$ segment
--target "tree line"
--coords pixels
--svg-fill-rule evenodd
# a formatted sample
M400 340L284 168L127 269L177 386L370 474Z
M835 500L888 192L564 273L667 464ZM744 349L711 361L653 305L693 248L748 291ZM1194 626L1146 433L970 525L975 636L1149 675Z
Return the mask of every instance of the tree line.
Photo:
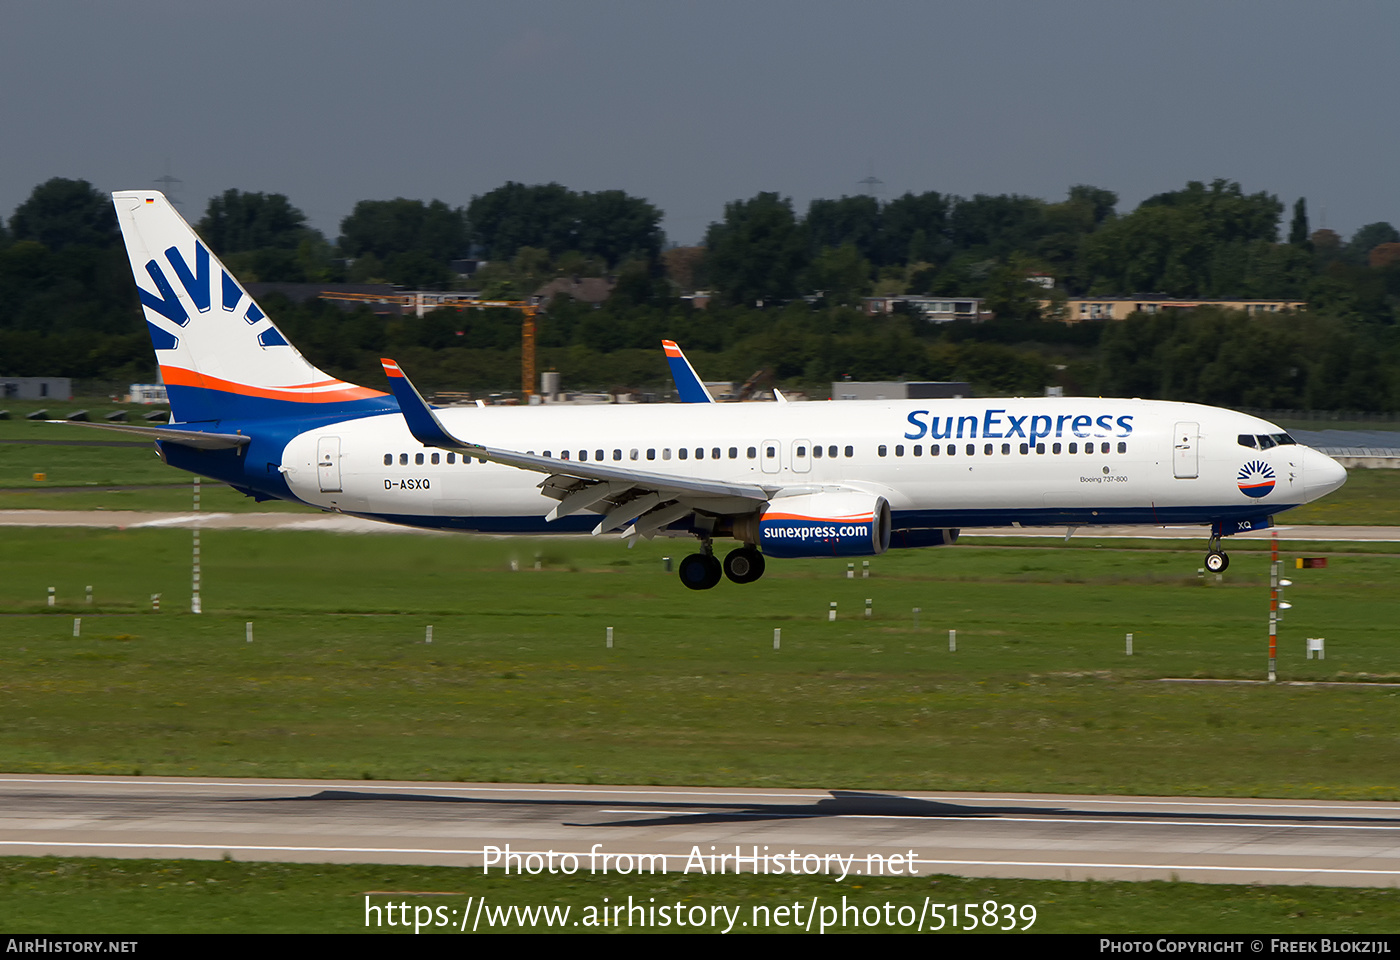
M582 388L659 385L668 379L656 342L665 337L683 343L705 377L742 379L762 369L789 386L817 387L834 379L960 379L991 393L1036 393L1053 384L1072 392L1186 399L1227 405L1400 410L1400 234L1388 223L1370 223L1347 239L1309 226L1305 200L1293 203L1286 239L1279 236L1286 207L1275 197L1220 180L1155 195L1122 215L1112 191L1077 185L1058 203L1014 195L959 197L931 192L882 201L866 196L813 200L803 215L776 192L728 203L700 247L667 247L655 206L617 190L581 194L561 186L508 183L456 209L438 200L365 200L356 204L333 241L318 233L286 196L230 190L212 198L195 228L243 281L390 282L413 288L463 286L452 261L478 257L488 261L471 282L493 297L527 295L552 276L609 276L616 286L601 307L557 299L539 326L540 366L560 370L567 384ZM154 366L109 198L84 181L54 179L38 186L0 229L0 375L67 375L94 382L149 380ZM317 301L299 304L275 298L264 306L312 361L347 378L376 383L378 356L395 351L433 389L501 390L518 384L520 317L511 311L441 311L422 320L382 318ZM1052 277L1055 297L1153 292L1192 298L1269 297L1307 300L1308 311L1265 319L1210 310L1068 327L1041 316L1045 292L1027 280ZM868 294L985 297L998 316L993 323L931 325L911 313L867 317L858 304ZM713 292L710 308L699 311L679 295L700 289Z

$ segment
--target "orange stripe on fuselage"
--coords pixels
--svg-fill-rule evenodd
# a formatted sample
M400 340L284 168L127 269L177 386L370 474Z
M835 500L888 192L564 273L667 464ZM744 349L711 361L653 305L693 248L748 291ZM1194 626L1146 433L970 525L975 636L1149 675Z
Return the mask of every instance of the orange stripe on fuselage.
M828 523L837 522L848 523L871 522L874 518L874 514L851 515L839 517L813 517L793 514L769 512L762 516L763 521L780 520L820 523Z
M164 383L168 386L188 386L230 393L237 395L305 403L323 403L340 402L386 396L381 392L335 380L281 387L256 387L225 380L182 368L162 365L160 369ZM338 385L344 389L321 389Z

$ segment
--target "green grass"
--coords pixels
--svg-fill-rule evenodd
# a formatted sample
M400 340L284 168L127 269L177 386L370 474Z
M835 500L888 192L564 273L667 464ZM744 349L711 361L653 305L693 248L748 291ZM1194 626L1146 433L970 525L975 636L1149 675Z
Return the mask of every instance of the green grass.
M761 583L692 594L662 570L661 554L682 544L622 545L575 539L539 543L480 538L205 531L205 615L188 615L188 531L8 530L0 562L0 688L0 767L11 771L697 784L1394 799L1400 796L1400 687L1183 686L1156 682L1161 676L1261 678L1266 664L1267 554L1241 551L1221 584L1195 577L1201 550L1118 550L1076 537L1075 546L972 547L892 553L872 561L873 579L846 581L840 561L777 561ZM1400 555L1336 555L1328 570L1290 570L1294 608L1281 628L1280 673L1284 679L1400 681L1400 659L1393 642ZM1328 660L1305 660L1304 637L1328 637ZM163 593L163 613L148 613L150 593ZM44 607L47 585L57 587L60 608ZM958 653L947 652L947 629L958 629ZM616 628L616 648L604 649L604 627ZM80 601L89 582L97 595L92 610ZM1124 633L1135 633L1134 657L1124 656ZM72 638L72 616L83 615L83 636ZM826 622L829 601L839 601L838 622ZM244 622L253 621L255 643L244 643ZM782 651L772 651L773 629L782 628ZM871 597L876 618L858 615Z
M1278 515L1277 522L1283 524L1367 525L1400 525L1400 469L1353 469L1348 471L1346 484L1339 490L1321 499Z
M0 858L0 900L6 934L88 932L121 933L413 933L413 918L424 924L422 932L457 933L464 910L475 919L475 897L492 907L551 905L570 908L562 932L616 932L588 924L601 907L626 903L690 910L724 906L735 919L734 932L754 932L755 907L761 917L800 903L804 922L815 897L819 912L811 932L818 932L822 916L835 919L843 906L853 906L880 923L873 927L834 927L827 932L903 932L896 910L905 905L904 923L917 916L927 898L941 904L973 904L972 916L982 918L987 900L1014 907L1015 926L1021 930L1034 914L1031 933L1368 933L1393 934L1400 922L1400 890L1192 884L1172 882L1082 882L930 877L847 880L807 877L662 875L643 877L600 875L509 877L472 868L44 858ZM622 932L697 932L672 926L620 928ZM1002 927L1011 922L1001 909L995 914ZM387 905L408 905L395 910L391 927ZM895 923L883 922L887 902ZM774 925L769 932L801 932ZM526 932L547 932L541 923ZM503 929L521 931L518 922Z

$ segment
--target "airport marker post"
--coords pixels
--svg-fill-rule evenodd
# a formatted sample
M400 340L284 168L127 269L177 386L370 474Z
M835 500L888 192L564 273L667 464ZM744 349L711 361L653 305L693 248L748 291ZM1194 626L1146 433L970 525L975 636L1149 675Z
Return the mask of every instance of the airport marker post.
M200 530L198 516L196 518L193 534L192 576L192 589L191 612L195 614L202 614L200 554L201 550L200 541ZM193 510L197 515L200 510L200 499L201 479L198 475L193 478Z
M1278 605L1279 575L1278 544L1277 531L1272 530L1271 535L1270 596L1268 654L1268 680L1272 682L1276 681L1276 660Z

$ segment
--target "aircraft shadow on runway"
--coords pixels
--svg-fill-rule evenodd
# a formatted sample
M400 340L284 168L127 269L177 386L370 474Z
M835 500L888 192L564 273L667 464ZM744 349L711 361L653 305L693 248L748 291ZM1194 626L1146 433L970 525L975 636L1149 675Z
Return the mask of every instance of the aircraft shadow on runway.
M1400 821L1387 817L1342 817L1321 815L1201 813L1157 811L1086 810L1060 806L986 806L855 791L831 791L830 796L806 803L643 801L619 797L603 800L531 798L466 797L351 790L324 790L306 797L248 798L229 802L368 802L462 804L484 807L516 806L531 809L589 810L598 809L635 811L635 817L583 824L563 821L565 826L609 826L624 827L849 817L877 817L957 820L1036 816L1053 817L1069 821L1111 818L1150 824L1155 821L1188 822L1218 822L1223 819L1239 822L1318 825L1350 824L1354 825L1381 824L1400 827Z

